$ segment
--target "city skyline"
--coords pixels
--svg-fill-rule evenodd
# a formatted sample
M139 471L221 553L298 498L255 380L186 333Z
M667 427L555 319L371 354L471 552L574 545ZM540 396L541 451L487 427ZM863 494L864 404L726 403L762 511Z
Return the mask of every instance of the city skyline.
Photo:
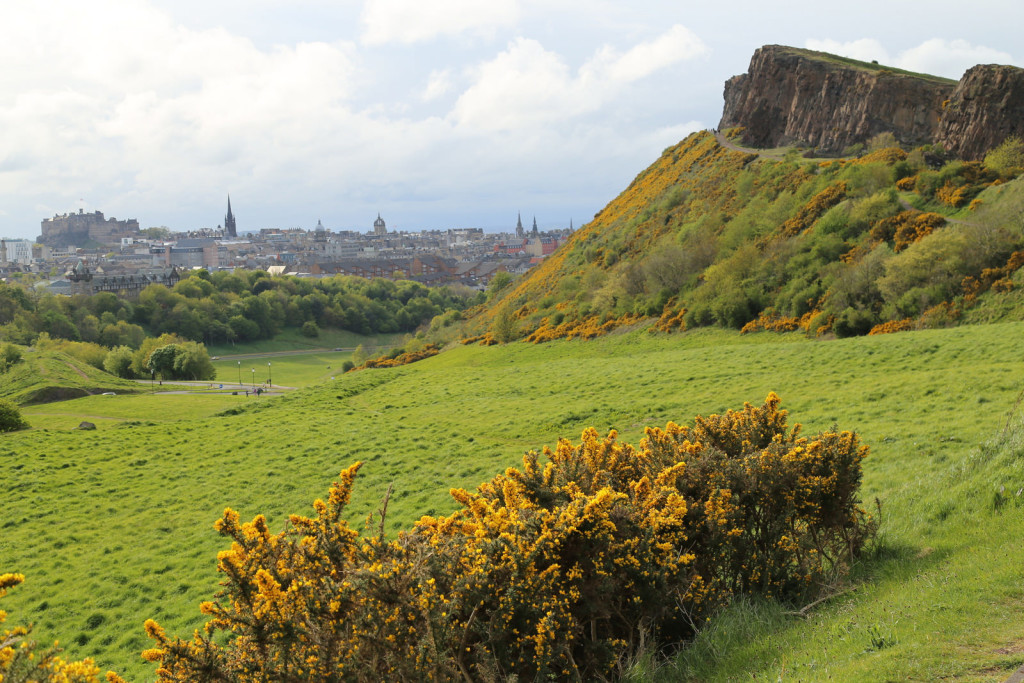
M667 147L696 130L718 125L725 79L745 71L754 48L771 43L789 44L954 78L976 63L1024 64L1015 29L1024 19L1024 7L1010 2L977 2L969 13L953 2L842 5L842 22L818 2L732 3L727 11L647 0L635 3L438 0L292 1L100 0L86 5L65 0L6 7L0 46L6 68L0 86L0 235L33 240L44 218L81 209L182 232L223 224L225 197L230 193L241 233L271 227L313 229L319 219L331 230L369 231L378 212L397 230L479 227L489 232L513 230L515 214L536 215L543 229L584 225Z

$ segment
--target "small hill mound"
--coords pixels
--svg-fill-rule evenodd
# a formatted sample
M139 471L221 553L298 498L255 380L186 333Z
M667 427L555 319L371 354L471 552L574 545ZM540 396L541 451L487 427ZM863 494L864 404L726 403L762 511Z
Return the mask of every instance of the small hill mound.
M48 351L25 352L22 360L9 368L0 383L0 397L21 405L39 404L110 392L125 393L135 393L140 389L136 383L118 378L63 353Z

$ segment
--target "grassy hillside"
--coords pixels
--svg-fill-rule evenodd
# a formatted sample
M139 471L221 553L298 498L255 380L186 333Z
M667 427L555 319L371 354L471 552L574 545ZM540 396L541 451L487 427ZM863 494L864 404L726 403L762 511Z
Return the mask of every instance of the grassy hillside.
M0 376L0 398L5 398L19 404L32 404L63 400L107 392L132 393L139 391L139 386L135 383L115 377L75 358L58 352L45 351L24 353L22 360Z
M820 161L798 157L764 158L724 148L709 132L700 132L671 147L551 257L504 290L465 326L466 337L490 332L498 339L525 337L533 341L576 336L592 336L647 317L659 317L659 330L713 326L755 329L802 329L813 335L861 336L887 321L904 329L936 327L958 322L985 292L1007 293L1016 286L1011 278L1024 262L1024 225L1010 207L1019 207L1024 188L1015 178L1020 168L1005 169L947 159L940 150L925 147L909 152L884 146L856 159Z
M187 404L186 397L144 397L105 404L96 396L62 404L62 408L111 417L94 432L72 432L55 412L42 429L0 436L1 555L6 569L25 573L29 580L5 601L13 618L34 620L40 638L58 637L74 657L97 656L102 664L146 681L150 669L137 655L147 644L140 622L152 615L171 631L186 635L203 621L196 605L216 588L215 554L224 544L210 526L227 505L249 518L262 511L277 530L290 512L305 513L342 467L363 460L351 514L357 523L374 507L390 482L396 484L388 527L394 533L424 513L450 512L449 487L472 487L519 460L524 451L578 436L583 427L618 428L623 440L637 442L645 425L661 425L761 400L773 389L809 431L836 426L858 430L873 450L865 465L865 501L882 501L882 543L851 579L858 589L814 610L810 621L784 615L785 608L757 605L731 611L678 667L696 679L788 675L817 680L827 672L845 680L922 679L995 680L1021 662L1022 526L1017 492L1023 484L1016 445L984 446L1001 434L1021 388L1024 365L1017 346L1024 324L1013 323L814 342L799 334L749 334L710 329L670 336L634 332L607 336L597 341L462 347L408 367L356 373L267 401L224 396ZM871 650L875 632L881 634L882 647Z

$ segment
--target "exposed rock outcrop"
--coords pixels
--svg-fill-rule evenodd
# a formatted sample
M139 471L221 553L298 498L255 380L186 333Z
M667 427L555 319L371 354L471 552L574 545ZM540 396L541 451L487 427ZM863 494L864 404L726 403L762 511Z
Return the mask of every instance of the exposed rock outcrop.
M1024 135L1024 70L1015 67L990 65L972 67L959 83L948 79L898 70L823 53L770 44L755 51L747 73L731 78L725 85L725 104L719 128L744 126L743 142L752 146L767 148L793 144L815 147L822 154L838 154L854 143L863 143L879 133L890 132L906 147L937 141L967 160L979 158L1010 135Z
M836 154L852 144L865 141L882 132L891 131L902 144L915 145L931 141L942 115L942 103L951 96L956 82L935 77L914 75L823 53L769 44L755 51L747 74L731 78L725 85L725 105L720 127L744 126L744 142L757 147L772 147L797 143L815 147L822 153Z
M1024 137L1024 70L1013 66L991 65L979 65L967 70L946 105L934 139L964 159L980 159L989 150L1011 136Z

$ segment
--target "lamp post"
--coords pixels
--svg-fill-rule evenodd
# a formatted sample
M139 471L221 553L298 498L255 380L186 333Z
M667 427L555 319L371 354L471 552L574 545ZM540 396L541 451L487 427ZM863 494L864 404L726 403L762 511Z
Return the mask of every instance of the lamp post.
M255 368L252 368L252 388L255 393Z
M237 361L238 373L238 380L239 386L243 386L242 385L240 370L240 361Z
M271 363L269 362L267 363L268 369L268 387L272 387Z

